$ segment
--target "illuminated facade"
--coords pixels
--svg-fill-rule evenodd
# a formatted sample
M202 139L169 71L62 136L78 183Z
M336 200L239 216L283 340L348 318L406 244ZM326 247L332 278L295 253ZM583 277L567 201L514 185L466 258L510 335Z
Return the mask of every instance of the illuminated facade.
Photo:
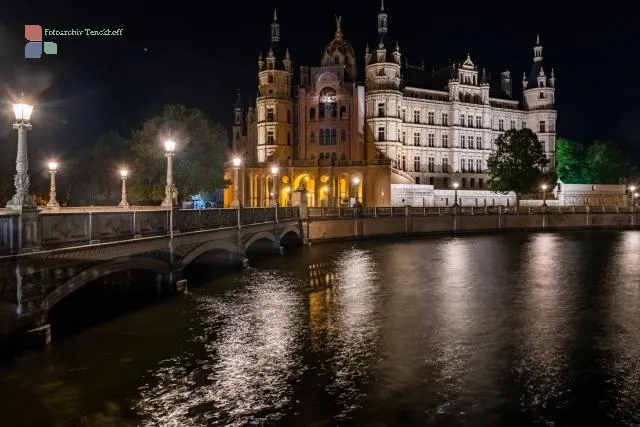
M233 151L245 160L240 183L245 207L270 205L272 192L281 206L291 204L291 193L302 185L309 192L308 201L311 206L338 206L356 199L368 206L390 205L391 184L419 184L445 189L457 181L463 189L486 189L486 164L496 138L506 130L528 128L536 133L553 168L556 135L555 78L553 69L545 70L539 36L536 42L531 70L523 75L521 97L514 94L510 70L500 73L494 82L484 68L480 71L469 55L462 61L429 73L423 65L415 66L404 60L397 41L391 49L387 39L387 16L383 4L377 18L378 38L374 49L365 48L364 86L358 83L358 69L355 52L344 36L340 21L337 17L335 36L323 51L320 67L301 67L297 90L293 90L291 58L287 50L283 56L279 51L280 32L276 14L271 25L271 46L265 59L260 55L258 63L259 95L255 106L245 111L240 104L236 105L233 132ZM277 178L272 176L272 165L279 166Z

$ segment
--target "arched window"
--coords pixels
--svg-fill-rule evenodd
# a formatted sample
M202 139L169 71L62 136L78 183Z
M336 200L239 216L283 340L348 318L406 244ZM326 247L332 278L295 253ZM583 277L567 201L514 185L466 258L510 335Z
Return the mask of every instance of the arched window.
M466 95L465 93L465 102L470 103L471 101L471 96L468 92Z
M314 108L310 108L310 114L309 112L310 120L315 120L316 118L316 109Z
M345 106L341 106L340 109L340 119L342 120L346 120L347 118L347 110Z

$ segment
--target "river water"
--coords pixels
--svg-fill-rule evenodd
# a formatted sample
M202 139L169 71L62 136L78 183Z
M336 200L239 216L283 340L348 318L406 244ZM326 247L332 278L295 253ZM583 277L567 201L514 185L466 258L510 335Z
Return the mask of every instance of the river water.
M190 289L189 294L131 312L58 342L51 351L22 357L0 368L0 426L113 426L288 425L311 426L348 425L527 426L640 426L640 231L601 231L597 232L517 233L317 245L261 261L247 270L213 279Z

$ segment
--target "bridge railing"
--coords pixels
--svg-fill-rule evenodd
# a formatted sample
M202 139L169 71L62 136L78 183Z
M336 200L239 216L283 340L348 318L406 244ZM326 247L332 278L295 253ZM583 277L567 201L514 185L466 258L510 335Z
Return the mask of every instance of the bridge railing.
M94 210L84 211L53 210L41 211L38 217L39 248L48 249L125 240L137 238L160 236L169 234L169 226L173 223L173 231L182 233L248 225L276 221L275 208L266 208L242 208L238 214L238 209L185 209L171 211L166 209L133 210L125 209ZM297 219L299 215L299 207L278 207L278 220ZM1 215L0 226L4 220L10 221L15 217L19 222L19 216ZM7 248L11 247L11 241L4 244ZM18 226L11 228L18 230ZM4 248L0 244L0 251ZM12 240L10 235L7 240Z
M610 214L640 212L639 207L597 206L592 205L588 206L520 207L489 206L435 207L362 207L358 208L348 207L308 208L308 218L323 218L327 219L336 218L373 217L433 216L444 215L524 215L544 213L548 214L595 213L606 213Z

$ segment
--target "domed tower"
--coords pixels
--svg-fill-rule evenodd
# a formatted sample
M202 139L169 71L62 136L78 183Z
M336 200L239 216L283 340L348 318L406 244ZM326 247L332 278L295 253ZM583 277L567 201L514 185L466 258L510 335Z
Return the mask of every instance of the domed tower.
M292 95L292 61L288 50L282 55L280 48L280 27L275 9L271 26L271 44L266 57L263 57L261 52L258 61L259 94L256 104L257 113L258 161L263 162L284 163L293 156L293 121L294 101Z
M357 69L355 53L351 44L345 40L341 25L341 17L336 15L336 32L334 38L326 47L323 52L321 63L321 67L340 65L345 67L345 81L354 82L357 80Z
M397 159L400 153L401 145L400 138L402 94L400 90L401 78L401 54L397 41L392 52L387 49L387 15L384 8L384 0L382 0L378 18L378 38L376 50L372 52L366 46L365 59L365 85L366 89L365 102L366 106L365 111L367 134L367 159L382 158Z
M527 126L534 131L538 135L538 139L544 144L546 157L550 160L550 166L554 168L554 159L556 132L556 125L557 112L555 109L555 74L552 68L549 75L545 72L542 53L543 49L538 35L536 39L536 44L533 49L534 53L532 66L529 75L523 75L523 100L524 108L528 111L527 116Z

